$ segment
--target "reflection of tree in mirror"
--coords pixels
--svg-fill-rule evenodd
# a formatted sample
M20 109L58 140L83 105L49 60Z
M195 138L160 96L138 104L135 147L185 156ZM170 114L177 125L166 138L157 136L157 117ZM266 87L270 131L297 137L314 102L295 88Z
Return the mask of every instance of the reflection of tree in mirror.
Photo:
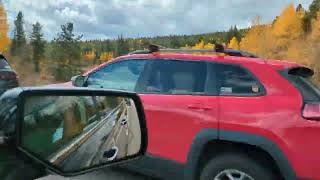
M40 154L47 155L53 152L63 144L81 133L89 122L89 120L94 121L91 117L95 117L98 110L94 105L92 97L79 97L68 97L36 97L28 98L26 105L23 133L25 134L25 144L31 147L28 148L34 149Z

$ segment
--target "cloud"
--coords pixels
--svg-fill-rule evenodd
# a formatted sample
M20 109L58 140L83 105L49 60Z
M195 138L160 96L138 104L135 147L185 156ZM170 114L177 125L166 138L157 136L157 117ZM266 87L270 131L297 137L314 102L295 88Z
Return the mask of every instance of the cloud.
M74 22L77 34L83 34L85 39L100 38L115 38L122 33L126 37L149 36L175 34L192 34L226 30L232 25L236 25L240 27L247 27L252 19L257 15L261 16L264 22L271 22L292 0L200 0L196 1L190 0L3 0L9 13L9 20L12 28L13 21L18 11L22 11L24 14L27 32L30 33L31 25L37 21L43 25L46 38L51 40L60 30L60 25L70 22ZM307 8L312 0L294 0L295 4L301 3Z

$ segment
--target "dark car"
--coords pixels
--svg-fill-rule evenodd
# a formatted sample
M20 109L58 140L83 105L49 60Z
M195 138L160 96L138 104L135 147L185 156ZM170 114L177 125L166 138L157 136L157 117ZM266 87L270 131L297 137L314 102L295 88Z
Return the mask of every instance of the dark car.
M0 95L6 91L7 90L18 86L18 80L16 72L11 68L8 62L4 56L2 55L0 55Z

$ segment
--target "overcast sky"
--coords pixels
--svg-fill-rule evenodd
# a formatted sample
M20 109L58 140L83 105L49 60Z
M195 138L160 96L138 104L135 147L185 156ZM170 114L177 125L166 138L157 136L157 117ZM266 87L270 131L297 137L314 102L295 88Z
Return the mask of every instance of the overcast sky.
M263 22L271 22L288 4L292 2L296 5L300 3L307 9L312 0L2 0L8 12L10 27L11 31L13 28L13 21L19 10L25 15L26 28L29 35L32 26L30 25L38 21L43 25L44 34L47 39L52 39L60 30L60 25L69 22L74 22L76 33L83 34L85 39L97 39L114 38L121 34L127 37L134 37L177 34L194 34L218 31L227 30L233 25L240 27L249 27L252 19L258 15L262 17Z

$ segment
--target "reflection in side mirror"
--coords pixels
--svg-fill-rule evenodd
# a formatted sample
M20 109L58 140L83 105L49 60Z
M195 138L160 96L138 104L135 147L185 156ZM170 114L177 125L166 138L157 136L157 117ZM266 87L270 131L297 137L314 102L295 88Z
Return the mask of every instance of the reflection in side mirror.
M45 94L35 91L30 91L22 96L19 110L21 118L19 136L19 148L28 155L46 165L61 175L70 175L93 168L122 161L142 155L145 151L146 142L145 125L143 116L141 113L141 105L137 97L123 96L114 92L110 95L101 93L96 94L95 92L88 90L82 90L80 94L67 92L72 92L72 90L67 90L63 93L57 93L53 90Z

